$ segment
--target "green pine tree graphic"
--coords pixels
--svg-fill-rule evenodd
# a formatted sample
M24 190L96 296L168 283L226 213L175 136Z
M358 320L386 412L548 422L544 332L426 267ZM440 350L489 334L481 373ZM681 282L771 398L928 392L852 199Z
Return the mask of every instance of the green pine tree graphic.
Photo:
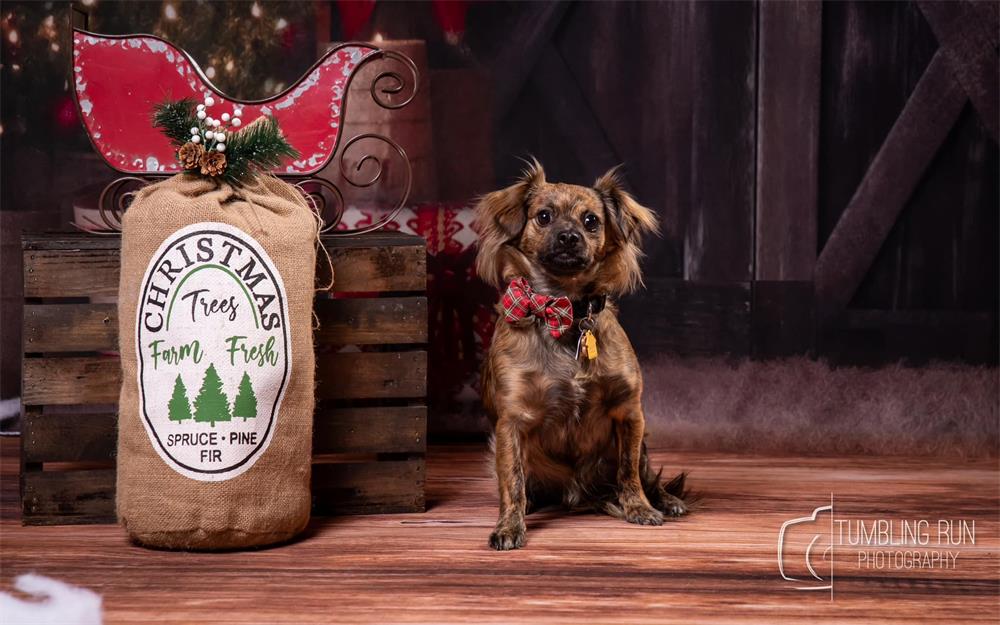
M190 403L187 394L187 390L179 374L176 379L173 394L168 403L168 418L172 421L181 422L192 418Z
M233 417L242 417L245 422L249 418L256 418L257 414L257 400L248 374L245 372L240 383L237 396L233 404Z
M213 428L216 421L231 421L228 398L222 390L222 381L213 364L210 364L206 372L200 391L194 402L196 422L209 422Z

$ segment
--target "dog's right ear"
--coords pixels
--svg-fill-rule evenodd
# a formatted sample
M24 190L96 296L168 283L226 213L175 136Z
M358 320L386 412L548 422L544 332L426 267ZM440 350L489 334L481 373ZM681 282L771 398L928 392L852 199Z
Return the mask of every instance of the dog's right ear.
M541 164L533 158L518 181L514 184L504 189L490 193L482 197L476 207L475 228L479 236L479 247L476 259L476 272L482 280L498 288L502 287L507 278L504 274L509 255L503 250L504 246L519 237L526 223L527 217L527 202L534 188L545 183L545 175Z

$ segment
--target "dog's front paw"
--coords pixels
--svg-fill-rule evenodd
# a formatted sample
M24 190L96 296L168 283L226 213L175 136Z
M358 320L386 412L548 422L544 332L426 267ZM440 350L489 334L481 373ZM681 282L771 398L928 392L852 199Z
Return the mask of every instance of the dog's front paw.
M523 523L515 524L497 524L495 530L490 534L489 541L490 548L500 551L511 550L521 548L525 542L526 529Z
M684 501L677 497L669 494L665 494L663 502L663 511L666 516L676 517L684 515L688 513L688 508Z
M643 505L628 505L624 506L624 519L630 523L641 525L658 526L664 524L664 517L663 513L653 508L647 504Z

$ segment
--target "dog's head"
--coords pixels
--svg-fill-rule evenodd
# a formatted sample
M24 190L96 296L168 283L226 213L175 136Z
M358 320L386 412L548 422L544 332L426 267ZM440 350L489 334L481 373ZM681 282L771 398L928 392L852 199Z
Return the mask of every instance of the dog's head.
M478 204L476 218L480 239L476 264L478 273L483 280L501 289L512 277L522 275L540 284L536 288L553 287L571 296L587 293L622 294L633 290L642 283L639 261L641 257L640 243L642 234L659 231L655 216L623 189L614 168L599 178L592 187L547 182L541 165L533 160L519 181L505 189L488 194Z

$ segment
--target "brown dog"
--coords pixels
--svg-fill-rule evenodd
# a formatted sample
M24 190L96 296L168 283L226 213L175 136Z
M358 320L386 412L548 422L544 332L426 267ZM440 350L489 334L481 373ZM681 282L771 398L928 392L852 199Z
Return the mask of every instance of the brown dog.
M624 192L613 169L595 182L594 188L547 182L542 167L534 160L516 185L486 195L476 208L480 243L476 264L480 278L507 291L498 308L500 315L482 376L484 405L494 426L493 446L500 494L500 516L488 543L496 550L521 548L525 540L525 513L548 504L595 509L635 524L660 525L666 516L684 515L683 473L666 485L649 467L645 448L641 372L630 342L618 322L612 298L632 291L642 283L639 264L641 235L659 230L653 213ZM592 327L597 355L591 360L580 336ZM573 308L572 324L560 333L559 324L569 303ZM525 295L517 285L525 285L516 278L524 278L531 290ZM524 314L524 306L529 300L535 302L534 310Z

